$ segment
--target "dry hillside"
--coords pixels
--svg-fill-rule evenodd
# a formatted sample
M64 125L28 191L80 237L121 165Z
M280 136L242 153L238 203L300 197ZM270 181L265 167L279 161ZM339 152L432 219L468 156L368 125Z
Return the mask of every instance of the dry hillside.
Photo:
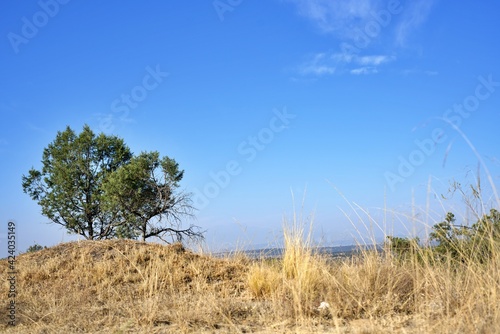
M167 246L126 240L107 241L84 241L67 243L32 253L23 254L17 257L17 326L7 332L34 333L110 332L115 333L135 332L142 328L144 332L189 331L193 328L216 328L221 324L226 324L231 320L245 325L247 307L239 302L245 294L245 277L246 267L239 261L231 261L198 255L186 250L180 245ZM7 278L8 263L3 259L0 265L1 278ZM9 285L6 279L2 279L0 294L6 296ZM0 313L2 320L7 318L6 309L2 307Z
M35 252L20 255L17 259L17 327L7 326L7 308L0 308L1 330L7 333L487 333L498 333L500 326L500 257L488 265L457 265L452 263L434 264L410 260L402 262L389 256L367 252L356 258L336 261L312 254L299 239L285 236L286 251L282 260L250 260L241 255L223 259L194 253L177 244L168 246L125 240L71 242ZM0 296L7 296L9 287L7 260L0 260L1 281ZM328 307L318 310L321 301L328 302Z

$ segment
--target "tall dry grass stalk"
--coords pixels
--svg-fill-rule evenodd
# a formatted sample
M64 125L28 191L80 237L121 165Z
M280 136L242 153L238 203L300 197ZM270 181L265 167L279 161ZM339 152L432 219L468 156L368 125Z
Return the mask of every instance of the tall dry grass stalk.
M285 221L283 226L284 248L282 263L282 270L284 286L284 295L291 297L291 307L295 321L300 322L309 316L321 301L321 294L323 290L325 277L323 272L325 263L319 254L315 254L312 236L313 225L312 219L307 228L306 222L299 220L295 214L291 225Z

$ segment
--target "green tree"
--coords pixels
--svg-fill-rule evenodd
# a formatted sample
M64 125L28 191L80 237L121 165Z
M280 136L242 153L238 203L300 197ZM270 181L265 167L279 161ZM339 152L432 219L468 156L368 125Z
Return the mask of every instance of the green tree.
M385 248L389 250L397 257L401 259L405 259L416 252L419 248L419 243L420 241L418 237L412 238L407 238L391 236L387 236L384 244Z
M43 215L47 217L54 223L64 226L69 232L81 235L88 239L107 239L115 236L115 231L120 222L117 211L103 210L102 204L105 200L102 186L107 177L121 166L129 162L132 156L129 149L120 138L103 134L96 136L88 125L84 125L82 132L78 135L68 126L65 131L58 133L54 141L43 150L42 165L42 170L31 169L28 175L22 177L22 186L24 191L41 206Z
M33 245L29 246L26 252L27 253L29 253L39 251L47 248L48 247L44 247L36 243Z
M471 229L470 246L472 252L476 259L482 262L492 257L493 255L498 253L500 242L500 212L495 209L491 209L489 215L484 215L474 224L473 224Z
M107 200L106 207L112 211L120 212L121 217L126 223L122 224L118 232L119 236L133 238L140 237L143 241L152 237L157 237L164 241L169 242L163 238L167 235L173 241L180 241L185 237L192 239L202 238L202 233L197 226L191 225L186 228L182 228L182 218L191 216L193 211L189 194L178 191L179 183L183 177L184 171L180 170L177 162L169 157L160 158L159 152L143 152L138 156L131 159L129 163L116 170L106 181L104 185Z
M452 212L448 212L443 222L434 225L429 236L430 240L437 243L435 250L439 255L449 255L454 258L463 258L467 252L467 243L469 236L469 229L465 226L455 224L456 220L455 216Z

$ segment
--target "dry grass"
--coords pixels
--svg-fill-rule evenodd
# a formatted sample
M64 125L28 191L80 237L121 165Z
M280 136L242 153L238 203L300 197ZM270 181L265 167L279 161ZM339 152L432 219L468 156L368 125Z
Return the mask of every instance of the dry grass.
M1 330L9 333L291 333L497 333L500 323L500 258L486 265L472 263L462 264L451 261L437 264L415 259L400 261L387 254L367 252L353 258L334 260L313 253L301 226L285 227L285 252L282 259L249 260L242 256L220 259L193 253L178 245L165 246L124 240L72 242L17 257L18 326L6 327L6 308L0 308ZM0 295L7 296L7 263L2 259L0 266L2 280ZM322 301L329 303L329 309L317 310Z
M17 301L19 325L7 332L34 333L94 332L125 333L141 330L145 332L164 332L167 328L174 332L189 332L195 329L209 329L227 325L232 321L244 324L248 307L239 301L245 299L245 278L246 268L243 262L205 257L187 251L180 245L166 246L121 240L109 241L89 241L68 243L34 253L24 254L18 257L17 287L19 294ZM1 294L6 296L8 287L6 279L2 279ZM4 260L1 264L2 278L6 277L7 265ZM1 319L6 319L6 311L2 308L0 313Z

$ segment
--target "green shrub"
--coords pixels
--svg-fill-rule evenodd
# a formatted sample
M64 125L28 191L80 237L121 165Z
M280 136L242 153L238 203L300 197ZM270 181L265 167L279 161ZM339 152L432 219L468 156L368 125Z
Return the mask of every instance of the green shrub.
M44 247L40 245L35 243L34 245L28 247L27 251L26 252L26 253L30 253L42 250L47 248L46 246Z

